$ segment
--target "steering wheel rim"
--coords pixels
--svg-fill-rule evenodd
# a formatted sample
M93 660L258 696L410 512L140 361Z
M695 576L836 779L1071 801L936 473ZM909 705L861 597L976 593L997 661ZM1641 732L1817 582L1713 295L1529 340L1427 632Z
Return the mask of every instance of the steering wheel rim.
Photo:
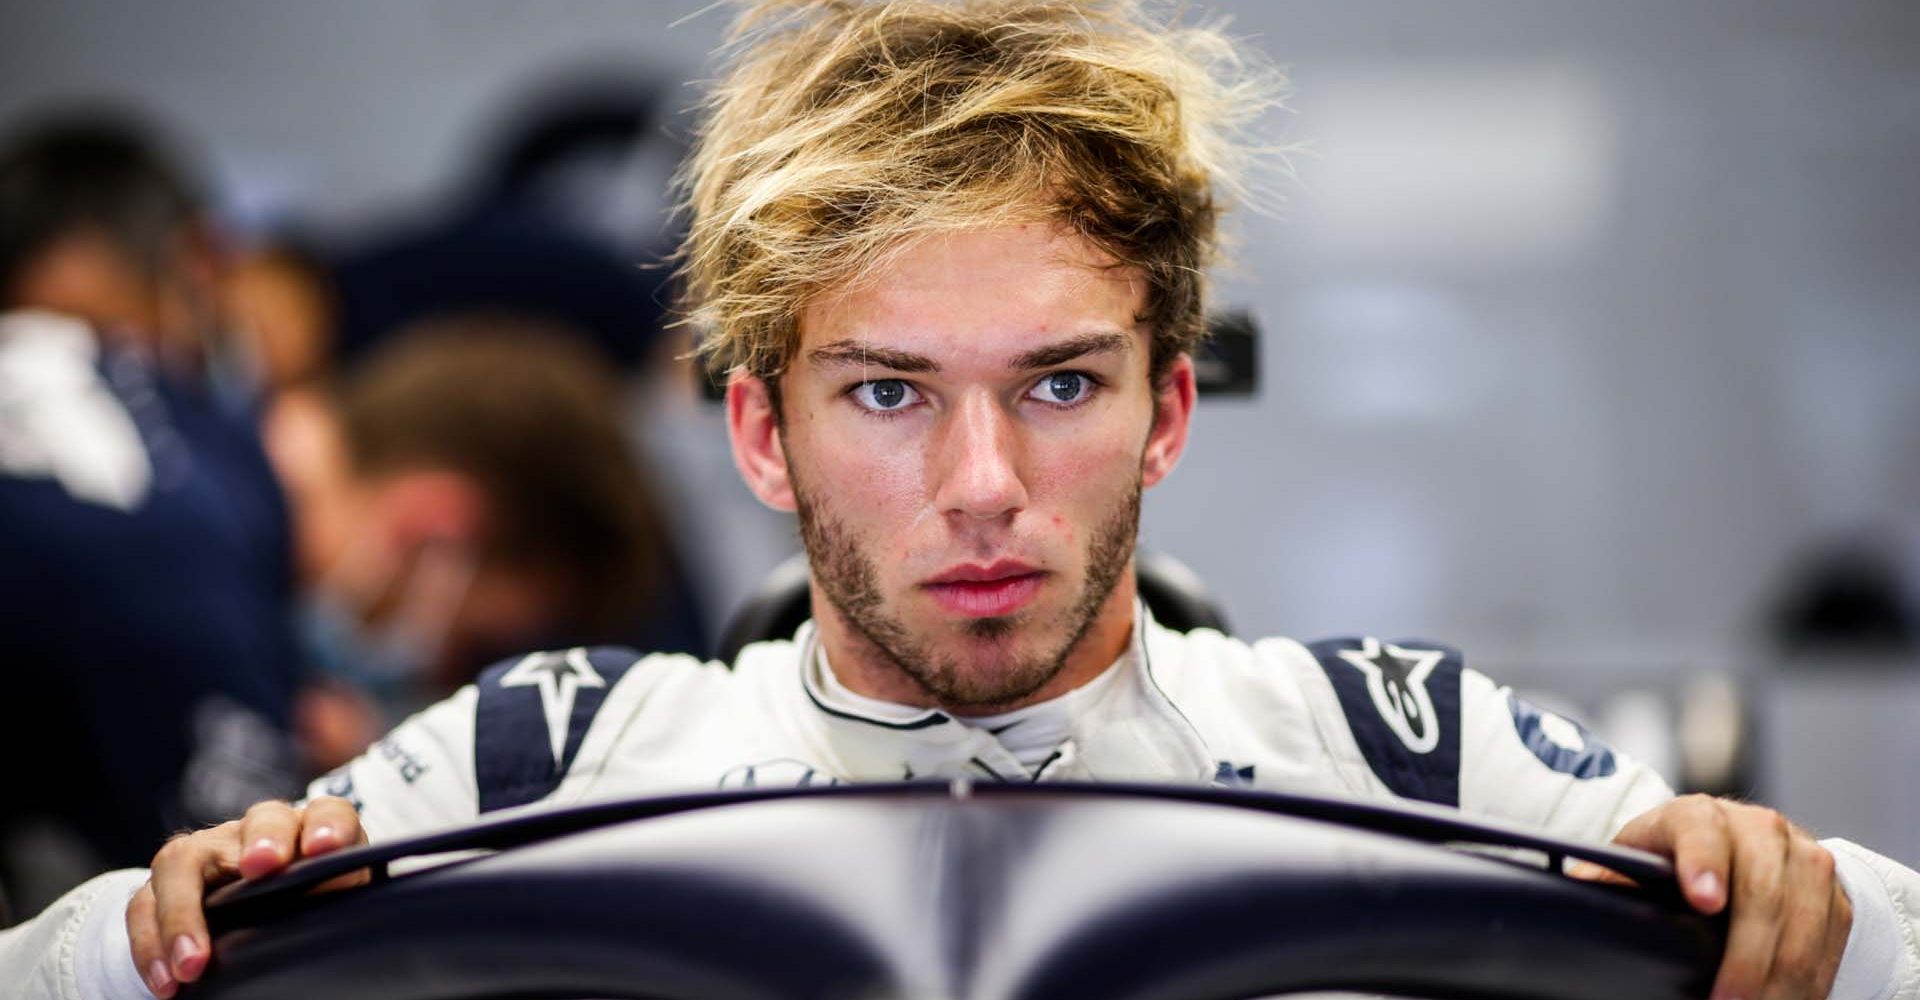
M217 969L194 994L227 1000L351 995L376 1000L546 996L652 997L663 1000L884 996L1001 1000L1078 996L1143 1000L1221 1000L1313 990L1568 1000L1705 995L1725 939L1721 924L1689 912L1667 886L1641 890L1575 882L1543 867L1422 843L1437 838L1500 844L1516 831L1370 805L1367 812L1409 817L1414 833L1349 828L1313 811L1332 800L1140 786L945 786L918 784L746 795L689 796L592 807L604 818L621 805L656 812L577 830L546 819L559 832L495 853L322 898L300 898L322 866L230 893L212 908ZM359 863L410 856L401 843L362 853ZM532 818L476 828L483 842ZM408 842L436 851L461 842L440 837Z

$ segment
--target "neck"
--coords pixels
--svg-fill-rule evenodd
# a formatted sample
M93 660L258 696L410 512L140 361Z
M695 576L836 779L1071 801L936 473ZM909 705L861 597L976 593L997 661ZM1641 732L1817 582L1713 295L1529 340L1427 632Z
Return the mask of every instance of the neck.
M924 687L881 648L854 628L816 586L811 595L812 614L831 670L842 685L856 694L897 704L938 709L959 717L999 714L1057 698L1096 679L1123 654L1132 640L1137 587L1130 562L1085 631L1069 650L1053 675L1030 694L1003 702L948 704Z

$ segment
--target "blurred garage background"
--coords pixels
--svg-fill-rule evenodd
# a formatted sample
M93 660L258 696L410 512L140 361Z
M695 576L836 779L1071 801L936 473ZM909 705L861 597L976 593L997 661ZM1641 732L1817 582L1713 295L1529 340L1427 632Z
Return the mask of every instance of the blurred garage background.
M1633 2L1245 0L1206 5L1291 76L1289 108L1264 123L1267 140L1296 148L1289 165L1255 178L1269 209L1240 216L1235 266L1221 277L1218 304L1247 311L1260 329L1256 393L1205 399L1184 469L1148 499L1143 540L1197 569L1241 634L1421 636L1463 646L1471 664L1594 724L1689 786L1755 795L1814 827L1920 862L1920 508L1920 6L1893 0ZM642 130L570 167L548 203L566 224L632 262L655 260L671 239L663 190L728 17L700 2L183 0L164 4L14 1L0 13L0 134L62 108L108 103L145 114L197 164L234 252L287 240L320 261L380 259L368 247L461 211L545 110L620 101L652 110ZM758 508L733 476L718 409L697 399L671 333L623 359L633 393L624 413L644 452L703 637L797 544L788 521Z

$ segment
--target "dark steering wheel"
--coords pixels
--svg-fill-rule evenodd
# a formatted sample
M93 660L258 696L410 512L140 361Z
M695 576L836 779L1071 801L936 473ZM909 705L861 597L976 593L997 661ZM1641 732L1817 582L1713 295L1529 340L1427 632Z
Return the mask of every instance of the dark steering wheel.
M717 793L627 801L535 814L310 860L271 880L227 888L210 900L216 967L190 995L211 1000L461 1000L586 997L668 1000L931 1000L1236 1000L1311 991L1351 991L1399 996L1585 1000L1705 996L1724 944L1724 927L1687 909L1664 862L1636 852L1552 841L1523 831L1466 821L1451 812L1227 790L1123 785L916 784ZM1595 861L1636 880L1638 888L1580 882L1560 874L1566 857ZM363 866L375 869L372 885L314 896L312 886ZM398 875L395 863L476 849L445 863Z

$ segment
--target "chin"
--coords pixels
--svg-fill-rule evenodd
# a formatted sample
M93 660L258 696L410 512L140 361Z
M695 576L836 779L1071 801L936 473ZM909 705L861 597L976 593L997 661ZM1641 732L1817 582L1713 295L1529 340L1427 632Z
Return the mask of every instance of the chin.
M1022 616L1009 616L974 618L962 621L956 628L964 638L983 644L1004 645L1010 640L1017 638L1027 623Z
M982 667L963 676L953 678L943 691L938 692L940 706L963 714L986 714L1004 711L1031 698L1058 674L1057 668L1027 675L1014 676L994 667Z

